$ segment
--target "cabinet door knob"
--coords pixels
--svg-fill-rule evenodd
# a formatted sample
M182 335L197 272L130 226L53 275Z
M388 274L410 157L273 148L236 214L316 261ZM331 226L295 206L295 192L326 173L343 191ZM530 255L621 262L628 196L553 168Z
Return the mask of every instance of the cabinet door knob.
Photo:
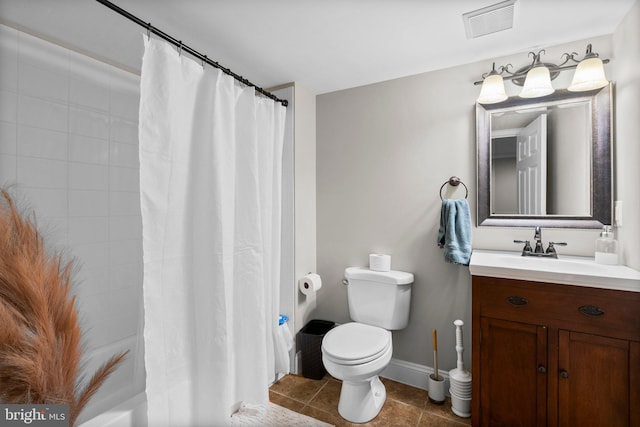
M511 305L518 306L523 306L527 304L528 300L525 298L518 296L511 296L507 298L507 300Z
M539 365L538 368L538 372L541 373L545 374L547 371L546 367L543 365Z
M565 370L561 370L560 373L560 377L564 379L567 379L569 376L568 372Z

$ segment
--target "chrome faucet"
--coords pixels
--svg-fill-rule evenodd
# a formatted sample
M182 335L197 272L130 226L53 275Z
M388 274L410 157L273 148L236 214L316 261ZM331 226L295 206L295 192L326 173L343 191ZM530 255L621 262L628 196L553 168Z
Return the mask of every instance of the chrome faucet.
M537 255L538 254L544 253L544 251L542 243L542 234L541 227L537 226L536 228L535 226L534 238L536 242L534 251Z
M520 243L524 244L522 256L529 256L549 258L558 258L555 246L565 246L568 244L565 242L549 242L546 252L543 248L542 237L542 232L541 227L537 226L534 232L535 247L533 250L529 240L514 240L514 243Z

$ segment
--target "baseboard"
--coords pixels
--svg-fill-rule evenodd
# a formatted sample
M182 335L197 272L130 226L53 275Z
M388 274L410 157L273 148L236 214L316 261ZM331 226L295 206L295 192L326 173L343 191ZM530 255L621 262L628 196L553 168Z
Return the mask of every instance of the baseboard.
M428 376L433 373L434 369L430 367L410 362L392 358L392 359L387 367L380 375L381 376L408 385L425 390L428 390ZM448 373L439 369L439 375L443 377L448 382L449 378Z

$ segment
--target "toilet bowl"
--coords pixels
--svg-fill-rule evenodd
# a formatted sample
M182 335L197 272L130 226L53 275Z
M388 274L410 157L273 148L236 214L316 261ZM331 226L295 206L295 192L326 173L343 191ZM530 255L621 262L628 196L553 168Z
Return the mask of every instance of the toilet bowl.
M392 343L391 332L383 328L356 322L352 322L338 326L327 333L322 341L322 358L325 368L334 377L343 381L339 400L338 411L343 418L353 423L363 423L375 418L380 411L386 399L386 390L378 376L390 362L392 354Z

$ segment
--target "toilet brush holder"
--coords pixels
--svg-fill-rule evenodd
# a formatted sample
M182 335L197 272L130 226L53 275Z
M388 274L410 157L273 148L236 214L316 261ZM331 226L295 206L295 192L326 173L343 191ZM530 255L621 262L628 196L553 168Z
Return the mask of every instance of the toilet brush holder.
M436 374L430 374L428 378L428 397L430 402L437 404L441 404L445 402L445 378L439 375L436 378Z

